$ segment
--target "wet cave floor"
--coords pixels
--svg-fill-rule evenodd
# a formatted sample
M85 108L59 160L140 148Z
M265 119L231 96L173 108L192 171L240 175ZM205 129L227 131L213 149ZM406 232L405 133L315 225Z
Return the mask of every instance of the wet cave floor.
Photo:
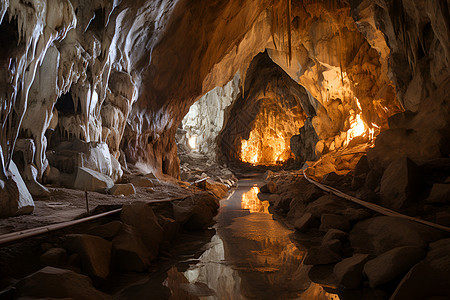
M171 252L167 261L161 261L155 268L155 272L148 276L140 278L117 293L115 299L339 299L337 295L326 293L321 286L310 282L307 275L309 268L301 263L305 252L298 249L288 237L293 232L273 219L269 211L269 203L258 199L259 186L263 186L262 175L238 180L238 186L229 197L221 201L220 209L216 219L217 223L209 231L185 234L176 241L177 245Z

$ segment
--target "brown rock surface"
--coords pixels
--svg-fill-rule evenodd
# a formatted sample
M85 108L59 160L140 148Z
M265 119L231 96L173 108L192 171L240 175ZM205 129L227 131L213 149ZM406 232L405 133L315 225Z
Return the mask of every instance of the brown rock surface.
M442 231L411 221L396 217L380 216L358 222L353 228L350 233L350 239L351 245L358 253L373 253L378 255L397 247L406 246L413 246L425 249L429 243L435 241L444 237L445 235Z
M66 247L70 252L80 254L82 271L94 278L106 279L110 272L111 250L112 243L100 237L84 234L71 234L66 236Z
M88 299L110 299L111 297L95 289L92 285L91 280L87 276L79 274L69 270L50 267L46 267L21 280L15 285L17 289L15 296L20 297L45 298L69 298L77 300Z
M121 214L121 218L122 222L131 226L135 227L138 233L140 234L145 245L150 252L153 257L156 257L158 253L159 245L163 238L163 230L159 224L155 215L152 209L148 204L141 202L135 202L123 206Z

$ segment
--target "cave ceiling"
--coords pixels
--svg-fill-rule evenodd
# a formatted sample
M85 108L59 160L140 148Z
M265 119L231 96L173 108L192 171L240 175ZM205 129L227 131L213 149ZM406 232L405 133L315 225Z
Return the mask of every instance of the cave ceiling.
M3 67L0 73L1 108L0 113L1 177L6 178L17 140L30 138L35 148L31 162L38 182L49 172L48 149L59 143L75 138L87 143L106 143L113 162L123 156L130 162L144 165L149 169L177 176L179 169L175 140L175 131L192 104L202 96L216 87L224 86L239 73L241 93L245 87L248 67L257 54L266 51L271 59L295 81L307 90L313 112L305 112L320 139L336 148L336 137L348 133L352 126L351 121L360 118L366 131L386 127L388 117L402 110L418 111L420 102L446 81L450 54L448 2L442 1L389 1L385 0L319 1L264 0L216 1L161 0L157 1L51 0L2 0L0 12L0 37L3 42L0 57ZM51 141L48 132L54 131Z

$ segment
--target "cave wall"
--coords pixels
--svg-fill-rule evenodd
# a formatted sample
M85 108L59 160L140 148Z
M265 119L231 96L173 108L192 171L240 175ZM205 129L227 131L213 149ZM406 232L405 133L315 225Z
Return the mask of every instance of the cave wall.
M250 163L271 164L275 162L272 157L278 149L275 149L278 144L283 144L283 149L286 153L277 153L284 161L291 157L290 144L290 138L303 126L304 120L308 117L315 116L315 108L311 105L309 97L305 89L292 80L284 71L269 58L268 53L264 52L257 55L252 61L247 71L243 93L239 95L232 107L228 118L218 138L222 159L226 161L244 161ZM241 152L243 141L247 147L243 156ZM256 156L253 160L252 156Z
M129 0L117 1L95 0L88 3L78 0L42 0L27 2L16 0L2 0L0 11L0 39L5 43L0 52L0 94L2 104L0 110L0 181L11 182L10 164L16 145L34 145L33 157L22 171L27 180L37 183L54 171L49 165L47 154L49 146L55 148L59 143L81 141L90 149L106 145L111 157L111 164L126 160L137 165L144 171L162 172L177 177L180 170L176 153L175 132L192 104L207 92L230 81L239 70L241 83L245 90L249 64L257 54L266 50L273 61L295 81L306 88L309 105L314 108L315 116L305 110L318 136L321 148L327 151L341 144L350 127L349 120L361 113L366 129L380 127L383 132L388 126L387 118L404 109L420 112L422 101L447 85L449 54L449 4L445 0L393 1L381 0L321 1L255 1L207 1ZM60 101L72 108L68 111L56 104Z
M229 117L231 107L234 103L240 93L240 76L238 72L232 80L222 87L217 87L207 93L191 106L188 112L183 119L181 125L184 136L180 137L180 144L182 141L187 149L192 148L188 141L194 137L195 145L192 150L198 151L212 160L216 160L219 151L217 138Z
M358 28L370 44L380 55L383 71L394 83L399 101L406 110L415 111L419 109L420 101L428 97L444 83L449 74L450 36L450 9L448 1L432 0L433 1L419 0L389 1L382 0L372 1L351 0L350 4L352 9L352 15Z

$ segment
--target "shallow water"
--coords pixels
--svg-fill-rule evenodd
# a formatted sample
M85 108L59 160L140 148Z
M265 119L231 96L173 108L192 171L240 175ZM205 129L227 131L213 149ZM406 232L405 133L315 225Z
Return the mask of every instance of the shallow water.
M304 253L297 248L290 240L288 236L292 232L273 219L268 209L269 205L268 201L261 201L256 197L263 182L254 179L240 179L238 188L228 199L222 200L215 227L216 233L204 247L205 251L198 256L192 256L186 255L185 259L166 267L167 272L162 276L150 278L141 284L135 285L119 298L174 299L317 299L329 299L338 300L338 296L325 292L321 286L310 282L307 275L309 268L301 264Z

